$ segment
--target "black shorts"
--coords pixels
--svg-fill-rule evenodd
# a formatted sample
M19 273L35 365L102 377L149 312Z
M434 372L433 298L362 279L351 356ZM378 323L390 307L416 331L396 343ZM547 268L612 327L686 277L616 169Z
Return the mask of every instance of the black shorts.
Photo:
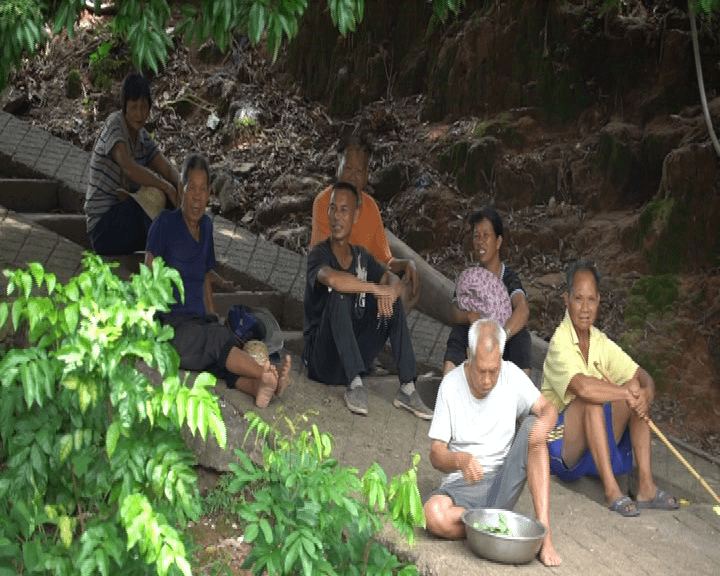
M242 349L243 342L226 326L219 323L216 316L212 315L184 314L161 314L160 319L163 324L171 325L175 332L172 343L180 357L180 367L185 370L200 371L209 371L219 378L225 379L228 386L233 388L237 377L229 373L226 368L227 359L231 350L235 346Z
M531 349L532 341L531 336L527 328L523 329L506 342L503 359L513 362L521 369L531 369ZM448 338L444 361L449 361L457 366L463 363L467 358L468 337L469 325L453 325L450 334Z

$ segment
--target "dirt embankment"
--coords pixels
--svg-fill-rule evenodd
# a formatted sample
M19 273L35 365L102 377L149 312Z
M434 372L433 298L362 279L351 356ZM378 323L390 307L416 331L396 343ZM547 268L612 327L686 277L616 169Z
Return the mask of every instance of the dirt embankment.
M207 153L215 170L212 208L281 244L302 252L309 238L310 204L318 188L332 180L335 164L334 145L343 134L362 126L375 142L371 182L388 227L452 279L466 263L464 214L490 202L500 208L507 230L502 257L521 274L532 307L530 327L547 339L562 317L563 270L580 254L594 259L604 276L599 324L654 375L661 393L653 416L670 431L713 453L720 453L720 273L720 202L717 160L709 144L698 102L687 19L674 9L598 16L597 8L552 1L542 11L522 3L497 4L467 3L467 17L446 25L431 22L423 8L411 13L405 26L397 25L402 3L374 11L369 1L366 23L351 39L326 41L327 15L309 13L315 28L306 29L278 67L269 67L262 52L238 38L230 54L219 54L210 43L197 50L178 46L153 84L154 105L148 125L168 157L179 164L190 148ZM55 37L43 54L24 64L3 96L2 106L89 151L107 114L115 109L127 54L102 28L102 19L85 16L74 39ZM717 61L717 38L701 27L705 62ZM317 57L298 60L307 35L315 33ZM90 65L90 58L107 41L112 47L104 66ZM720 101L710 103L715 123L720 122ZM72 69L79 75L78 91L70 92ZM718 72L706 64L710 80Z

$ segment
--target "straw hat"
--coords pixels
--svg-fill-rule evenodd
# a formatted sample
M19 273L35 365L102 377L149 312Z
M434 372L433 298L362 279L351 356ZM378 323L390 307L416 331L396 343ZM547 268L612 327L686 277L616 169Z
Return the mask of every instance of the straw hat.
M152 221L166 207L166 196L159 188L144 186L137 191L128 193L142 208Z

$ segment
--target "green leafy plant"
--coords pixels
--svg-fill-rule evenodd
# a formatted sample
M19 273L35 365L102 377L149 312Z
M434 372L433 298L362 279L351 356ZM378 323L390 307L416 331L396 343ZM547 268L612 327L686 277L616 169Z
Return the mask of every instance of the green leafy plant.
M109 40L101 43L98 47L89 57L89 72L94 86L96 90L109 90L112 86L112 79L115 74L128 63L127 59L116 59L111 55L111 51L115 44L115 40Z
M223 447L226 443L226 430L217 401L208 388L215 382L210 374L200 374L191 388L178 376L179 358L171 344L172 328L160 326L153 315L173 301L173 283L184 294L179 274L156 259L151 270L144 266L128 281L121 281L98 255L85 255L82 272L62 285L38 263L29 264L27 270L5 271L12 303L0 301L0 330L10 318L14 330L26 332L27 347L10 349L0 360L0 380L3 400L0 409L0 574L84 574L148 574L148 563L158 575L191 573L184 542L175 526L197 517L200 509L193 455L184 445L180 429L184 424L205 438L209 430ZM165 379L155 387L148 379L146 367L157 370Z
M203 513L211 515L231 513L241 507L245 505L245 499L243 495L229 492L228 488L232 479L232 474L223 474L218 480L216 486L203 497Z
M231 45L234 33L246 34L253 44L258 44L264 37L273 62L277 59L283 40L292 40L297 33L301 19L308 6L308 0L204 0L180 5L182 17L174 32L178 36L185 36L188 41L200 44L209 38L213 38L222 52ZM65 30L72 38L77 17L85 8L85 0L59 0L55 2L40 0L1 0L0 5L0 80L0 92L5 86L10 70L19 65L23 56L31 56L45 40L44 25L50 23L55 34ZM166 0L124 0L116 3L117 12L109 21L114 35L126 43L130 49L135 66L139 69L150 68L156 73L166 60L173 43L168 25L172 10ZM342 36L354 31L365 15L365 0L326 0L332 21ZM435 15L444 21L449 12L458 13L465 0L434 0ZM102 0L95 0L96 10L100 5Z
M45 18L41 11L38 2L30 0L3 0L0 4L0 55L0 92L5 87L10 70L19 65L24 54L30 54L34 53L36 46L44 40L44 34L43 29Z
M256 575L266 571L273 575L397 574L408 576L418 573L416 566L403 564L376 540L385 520L389 520L412 543L414 526L425 526L425 519L417 484L418 455L414 455L412 468L388 482L385 471L375 462L360 479L356 468L340 466L332 454L332 436L320 432L316 424L308 424L308 414L299 415L294 421L281 414L274 425L269 424L252 411L244 416L250 424L246 436L254 432L258 441L263 440L263 465L255 465L243 451L235 450L241 465L231 464L231 471L234 477L228 486L229 492L238 492L250 486L255 500L238 507L236 511L247 523L244 535L246 541L254 543L246 564Z
M434 0L433 4L434 14L435 17L444 22L447 18L448 14L452 12L458 15L466 0Z

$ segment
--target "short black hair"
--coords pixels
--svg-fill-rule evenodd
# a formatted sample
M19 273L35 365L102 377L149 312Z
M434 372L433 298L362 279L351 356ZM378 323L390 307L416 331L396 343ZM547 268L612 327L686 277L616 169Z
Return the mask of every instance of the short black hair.
M356 204L359 204L360 198L356 187L352 184L348 182L344 181L337 181L333 186L333 193L337 190L347 190L351 191L354 196L356 200Z
M129 100L135 101L142 97L146 98L148 103L148 107L152 108L152 101L150 93L149 80L144 75L139 72L131 72L126 77L123 82L121 94L121 103L123 115L126 113L127 103Z
M595 280L597 290L599 291L600 283L601 278L595 264L584 258L580 258L571 264L566 271L566 290L568 294L572 294L572 289L575 275L581 271L587 271L592 273Z
M183 184L187 184L188 178L188 174L190 170L202 170L206 172L208 187L210 183L210 169L209 164L205 156L197 152L193 152L188 155L185 160L182 169L181 180Z
M496 237L503 235L503 225L500 217L494 208L490 206L486 206L481 210L471 213L468 219L471 227L471 231L473 231L476 223L484 219L489 220L493 228Z
M337 148L337 152L342 154L349 148L359 148L366 152L369 158L373 152L373 147L366 133L364 132L357 134L353 134L343 137L339 142Z

